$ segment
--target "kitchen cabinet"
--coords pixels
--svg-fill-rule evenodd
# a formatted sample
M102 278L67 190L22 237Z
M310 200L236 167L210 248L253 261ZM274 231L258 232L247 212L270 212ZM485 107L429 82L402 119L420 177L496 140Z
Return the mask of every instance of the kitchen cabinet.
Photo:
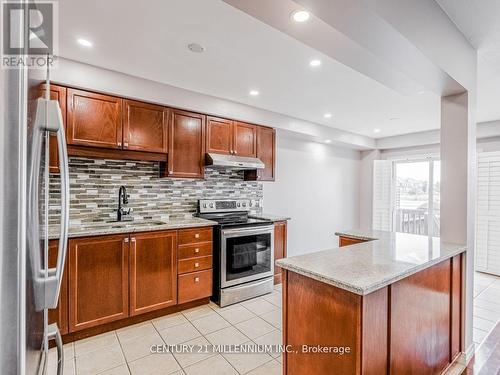
M50 84L50 100L58 100L61 111L64 126L66 127L66 88L61 86L54 85ZM51 134L49 137L49 173L59 173L59 160L58 151L57 138L55 134ZM39 96L44 98L46 85L42 83L40 90Z
M49 324L56 323L62 335L67 334L68 332L68 261L66 258L58 303L57 308L48 310L48 320ZM48 264L49 268L55 268L57 264L58 248L59 243L58 240L50 240L48 246Z
M115 235L99 236L71 239L69 241L69 331L72 332L129 317L129 235Z
M256 157L257 139L257 126L255 125L235 121L233 125L233 153L238 156L251 157Z
M287 221L281 221L274 224L274 256L275 260L281 259L286 257L287 249ZM279 284L282 280L282 272L280 267L274 265L274 284Z
M184 303L211 296L212 294L212 269L208 270L195 272L179 275L179 287L179 303Z
M150 152L167 153L168 143L168 127L169 109L161 106L130 100L123 100L123 149L129 150Z
M245 180L274 181L275 180L276 138L276 133L275 129L261 126L257 126L257 133L256 155L265 165L265 169L255 170L250 170L244 172Z
M177 304L177 235L176 231L167 231L163 232L155 232L132 234L130 236L130 314L131 316L171 306Z
M225 119L213 117L207 117L206 134L206 152L211 153L226 154L228 155L233 153L233 121Z
M339 236L339 246L342 247L360 243L365 242L367 241L363 240L349 237Z
M168 134L169 140L167 170L167 177L196 178L204 178L205 142L205 116L200 114L178 110L172 110L170 115L169 130Z
M122 149L122 99L112 96L99 94L91 92L69 88L67 91L67 141L68 145L88 146L103 148Z

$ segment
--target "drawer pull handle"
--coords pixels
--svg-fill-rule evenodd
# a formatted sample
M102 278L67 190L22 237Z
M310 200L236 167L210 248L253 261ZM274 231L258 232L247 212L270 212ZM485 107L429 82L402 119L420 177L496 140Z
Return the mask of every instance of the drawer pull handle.
M200 236L199 232L198 234L197 232L195 235L195 239L196 237L198 239Z
M195 277L194 281L197 283L199 282L199 277Z
M196 263L194 264L195 268L199 267L199 263L198 262L194 262Z
M194 251L195 253L199 253L200 249L199 251L199 248L195 248Z

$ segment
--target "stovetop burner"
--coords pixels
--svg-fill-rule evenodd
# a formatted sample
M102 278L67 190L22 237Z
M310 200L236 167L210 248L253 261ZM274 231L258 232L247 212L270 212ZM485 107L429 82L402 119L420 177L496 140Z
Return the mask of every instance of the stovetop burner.
M251 207L251 201L244 199L240 199L238 200L200 200L198 206L198 217L210 220L216 221L223 227L232 226L259 225L271 223L271 220L249 217L249 210Z

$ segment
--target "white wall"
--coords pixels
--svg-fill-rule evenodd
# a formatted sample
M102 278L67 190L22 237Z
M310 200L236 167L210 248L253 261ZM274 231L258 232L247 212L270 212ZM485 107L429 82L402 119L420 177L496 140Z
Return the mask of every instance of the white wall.
M338 246L338 240L334 233L338 230L359 227L359 194L360 172L360 152L318 143L308 142L287 138L278 132L277 145L276 182L264 183L264 212L290 216L291 219L288 224L288 256L308 253L331 248Z

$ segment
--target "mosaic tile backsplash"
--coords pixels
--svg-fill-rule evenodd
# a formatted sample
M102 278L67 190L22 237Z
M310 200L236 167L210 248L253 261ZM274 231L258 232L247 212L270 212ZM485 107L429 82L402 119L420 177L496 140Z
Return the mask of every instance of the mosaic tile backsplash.
M263 187L261 182L244 181L242 171L206 168L204 180L159 178L159 163L151 162L116 160L71 157L69 161L70 187L70 226L76 226L116 219L116 212L118 201L118 190L121 185L125 186L129 195L129 204L124 208L131 208L134 220L167 220L171 218L181 218L192 215L196 212L198 199L226 198L243 198L253 200L255 210L259 211L262 207ZM60 183L58 174L51 174L50 179L49 224L58 224L60 211Z

